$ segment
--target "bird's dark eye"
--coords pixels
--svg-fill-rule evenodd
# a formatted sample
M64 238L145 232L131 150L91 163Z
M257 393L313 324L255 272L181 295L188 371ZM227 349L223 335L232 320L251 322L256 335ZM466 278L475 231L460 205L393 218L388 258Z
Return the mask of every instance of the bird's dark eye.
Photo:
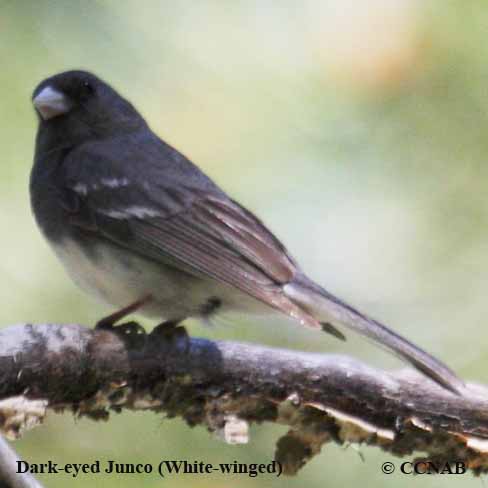
M83 90L84 94L89 95L91 95L95 93L95 90L92 84L88 81L84 81L82 87L83 85Z

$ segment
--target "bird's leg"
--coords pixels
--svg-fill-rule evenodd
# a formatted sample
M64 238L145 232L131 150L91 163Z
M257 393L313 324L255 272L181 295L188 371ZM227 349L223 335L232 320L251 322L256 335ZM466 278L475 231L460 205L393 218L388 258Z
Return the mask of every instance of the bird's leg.
M115 312L108 316L103 318L97 322L95 328L109 330L114 329L114 325L120 320L124 318L128 315L135 312L152 299L151 295L147 295L142 298ZM144 329L135 321L131 321L117 327L120 331L122 327L126 333L144 333Z
M170 348L176 347L181 349L183 353L187 353L189 349L189 337L185 327L179 325L184 319L180 319L168 320L157 325L151 333L151 337L156 337L160 340L164 341Z

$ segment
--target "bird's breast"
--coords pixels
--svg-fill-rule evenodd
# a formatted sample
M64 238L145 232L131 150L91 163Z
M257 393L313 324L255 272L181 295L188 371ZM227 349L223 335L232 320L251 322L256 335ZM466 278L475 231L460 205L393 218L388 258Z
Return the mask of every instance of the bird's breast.
M123 307L142 298L148 294L162 296L162 289L166 300L177 300L177 277L171 276L171 272L158 264L140 257L135 254L108 243L102 243L97 241L89 242L77 242L71 238L66 238L59 242L52 244L55 252L73 281L81 288L102 301L118 307Z
M149 295L153 298L141 311L144 315L161 319L179 319L189 317L205 317L209 312L238 311L252 312L261 314L270 312L270 308L235 289L217 281L199 278L171 266L143 258L137 254L110 243L94 240L89 242L76 240L71 237L66 237L60 241L51 243L53 249L74 282L81 288L101 301L119 308L124 307Z

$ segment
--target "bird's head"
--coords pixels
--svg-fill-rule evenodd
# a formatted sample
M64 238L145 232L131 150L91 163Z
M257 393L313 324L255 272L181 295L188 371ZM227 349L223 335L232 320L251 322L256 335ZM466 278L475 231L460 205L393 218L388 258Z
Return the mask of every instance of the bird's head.
M130 103L120 95L111 87L96 76L86 71L67 71L55 75L44 80L35 89L32 98L32 102L39 117L40 130L50 130L63 131L66 137L74 138L78 141L91 138L103 137L118 133L122 130L131 130L139 127L144 124L144 120Z

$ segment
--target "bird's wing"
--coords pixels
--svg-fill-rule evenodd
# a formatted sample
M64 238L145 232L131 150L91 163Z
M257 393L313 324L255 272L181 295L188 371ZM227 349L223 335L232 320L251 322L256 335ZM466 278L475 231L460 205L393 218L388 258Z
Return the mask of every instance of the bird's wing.
M79 165L66 164L68 171L63 202L69 208L71 224L87 232L95 234L150 259L174 266L194 275L209 277L234 287L308 325L320 327L317 321L288 298L282 291L282 286L292 280L298 270L296 264L276 237L251 213L219 191L209 192L204 185L186 184L172 181L169 174L166 179L155 174L152 179L147 175L122 176L116 166L109 168L106 160L89 170L85 161L81 173Z

